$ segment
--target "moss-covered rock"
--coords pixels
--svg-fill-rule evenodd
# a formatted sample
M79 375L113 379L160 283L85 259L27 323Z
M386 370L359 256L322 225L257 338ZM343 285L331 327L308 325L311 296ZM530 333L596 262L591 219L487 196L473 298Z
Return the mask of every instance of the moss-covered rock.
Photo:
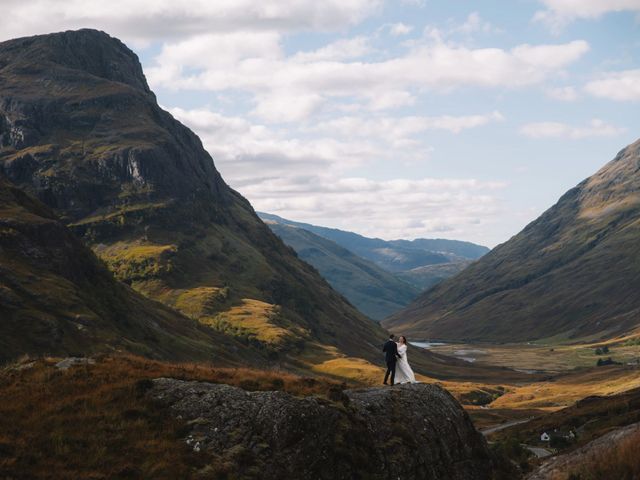
M466 413L449 393L435 385L419 384L345 391L337 403L318 397L297 398L282 392L249 392L225 385L191 382L164 378L155 380L149 395L189 425L184 441L195 450L213 454L214 460L205 469L222 477L249 479L313 478L352 479L425 479L478 480L491 478L492 462L485 440L474 428Z

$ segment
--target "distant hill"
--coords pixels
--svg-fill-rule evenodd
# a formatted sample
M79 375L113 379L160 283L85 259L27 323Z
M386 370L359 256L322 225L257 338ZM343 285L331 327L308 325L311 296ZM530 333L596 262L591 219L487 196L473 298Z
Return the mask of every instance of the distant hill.
M561 197L557 203L510 240L496 248L455 277L437 285L423 294L408 308L390 317L385 323L387 327L407 331L415 337L446 340L523 341L555 336L559 340L578 340L585 337L602 338L617 336L636 329L640 326L640 179L640 140L621 151L610 163Z
M284 242L295 250L301 259L313 265L329 283L363 313L379 321L409 304L419 293L419 289L399 279L370 261L358 256L334 242L301 228L268 220L266 222L270 227Z
M388 241L376 238L370 238L351 232L292 221L275 215L262 212L257 213L264 220L268 220L280 224L285 224L305 229L322 237L331 240L359 256L375 263L380 267L390 272L401 272L426 265L441 264L462 260L475 260L490 250L486 247L467 242L453 240L437 239L396 240Z
M473 260L460 260L460 261L431 265L427 265L402 272L396 273L396 277L414 286L422 291L428 289L444 280L453 276L463 270L473 262Z

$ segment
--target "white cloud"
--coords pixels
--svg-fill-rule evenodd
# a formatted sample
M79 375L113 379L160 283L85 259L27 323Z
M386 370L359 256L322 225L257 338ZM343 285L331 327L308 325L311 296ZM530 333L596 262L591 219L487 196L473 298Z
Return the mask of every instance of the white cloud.
M539 0L546 6L545 10L538 11L534 16L534 21L544 22L552 31L557 32L561 30L569 23L577 19L593 19L598 18L607 13L627 11L632 12L640 12L640 0Z
M458 117L426 117L405 120L391 132L381 133L391 128L393 118L382 118L374 121L364 118L347 117L296 132L252 123L243 118L224 116L206 109L190 110L175 108L169 111L199 134L226 181L249 199L256 209L280 214L286 217L331 225L387 238L430 236L446 231L448 236L481 239L485 239L487 225L499 221L501 211L499 194L506 185L498 181L481 181L470 178L433 178L372 180L351 174L353 170L379 160L395 163L400 168L405 161L424 161L429 149L416 135L431 128L455 131L499 120L501 116L496 112L485 115Z
M341 117L322 122L308 130L319 132L335 137L358 138L358 137L383 139L394 147L411 145L416 142L411 137L429 130L443 130L457 134L463 130L483 126L495 121L502 121L504 117L496 111L491 113L482 115L452 116L436 116L432 117L422 116L382 117Z
M357 23L380 9L382 0L324 0L320 2L309 0L262 0L258 2L251 0L191 0L185 1L163 0L111 0L106 2L97 0L2 0L3 12L11 11L11 15L0 15L0 35L3 39L61 30L89 27L103 29L128 41L145 42L171 37L180 38L198 34L229 32L242 30L299 31L310 30L335 31Z
M578 94L574 86L564 86L562 87L547 88L546 92L549 97L557 100L569 102L574 101L578 99Z
M258 116L262 119L274 123L300 121L308 118L314 113L320 109L324 102L323 97L317 94L311 93L299 93L292 96L288 91L274 91L264 96L259 95L256 97L257 103L256 107L251 113Z
M444 26L440 26L429 24L423 30L423 37L440 42L446 39L451 39L462 36L465 40L469 40L477 34L491 34L502 33L501 29L496 27L489 22L483 19L478 12L471 12L462 23L456 22L450 19Z
M640 101L640 69L615 72L604 73L600 78L588 82L584 87L587 92L595 96L620 101Z
M399 90L387 90L382 92L375 92L370 95L369 96L368 108L374 111L386 110L401 107L412 105L415 103L416 98L410 92Z
M314 51L308 52L299 52L291 57L291 61L302 62L336 61L353 59L361 57L371 52L372 48L369 43L369 39L362 36L338 40Z
M335 178L317 175L306 178L307 183L293 190L286 179L270 179L261 184L242 188L241 192L249 198L258 210L275 213L287 218L298 219L358 232L366 235L385 238L412 238L440 236L444 231L449 238L485 238L487 226L498 220L502 211L498 194L506 185L499 182L483 182L473 179L435 179L431 178L413 179L398 178L380 181L356 177ZM350 212L346 218L343 212Z
M452 33L461 33L466 35L470 35L474 33L497 33L501 31L492 25L489 21L483 20L478 12L472 12L467 17L464 23L453 27L451 30Z
M395 23L389 26L389 31L391 35L396 36L401 36L409 34L413 29L414 27L401 22L399 23Z
M582 127L577 127L558 122L541 122L525 124L520 129L520 133L525 136L536 139L547 138L557 138L580 139L592 137L606 137L615 136L625 132L627 129L614 126L606 123L598 119L592 119L588 126Z
M327 174L333 173L339 175L350 169L380 160L387 160L399 163L410 164L426 160L431 149L420 135L429 130L442 130L458 133L465 129L480 127L504 119L498 111L482 115L418 117L367 117L345 116L324 121L312 126L284 130L262 124L254 124L243 118L225 116L207 109L186 110L179 108L170 108L170 113L193 129L201 138L227 180L234 184L239 182L243 185L261 182L266 173L280 177L305 175L311 166L319 167Z
M325 50L285 57L271 37L258 47L260 34L255 39L247 38L245 47L240 37L232 41L222 40L223 35L207 35L164 46L153 68L147 70L150 82L155 87L162 86L175 89L233 90L251 93L257 105L253 112L265 118L271 118L273 106L293 105L292 112L275 115L281 119L300 120L333 99L358 98L370 104L373 109L393 108L413 102L412 89L448 90L468 86L499 87L515 88L540 83L581 57L589 48L587 42L579 40L557 45L519 45L510 50L495 48L474 49L437 42L414 45L405 54L380 61L346 61L319 59L339 56L346 51L363 52L361 42L334 44ZM218 41L224 52L232 50L228 58L235 56L236 62L222 64L215 59L202 58L193 51L215 51ZM260 54L259 48L265 47L265 54L253 58L249 55ZM196 42L202 42L203 46L193 47ZM226 50L225 45L235 45Z
M318 168L328 173L338 174L343 171L363 164L381 154L379 145L362 139L345 141L329 137L310 137L296 134L289 129L283 130L262 124L255 124L242 117L230 117L205 109L186 110L179 108L170 108L170 113L195 131L202 139L205 146L214 159L225 179L235 186L257 184L270 177L293 177L304 176L311 170Z

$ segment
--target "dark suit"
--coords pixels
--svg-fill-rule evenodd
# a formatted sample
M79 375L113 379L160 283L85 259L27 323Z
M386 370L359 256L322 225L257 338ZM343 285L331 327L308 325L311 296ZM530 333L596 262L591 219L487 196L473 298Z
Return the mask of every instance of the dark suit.
M384 383L387 383L390 374L391 378L391 385L393 385L395 380L396 364L397 360L400 356L397 350L397 344L391 339L384 343L383 350L385 354L385 358L387 369L384 379Z

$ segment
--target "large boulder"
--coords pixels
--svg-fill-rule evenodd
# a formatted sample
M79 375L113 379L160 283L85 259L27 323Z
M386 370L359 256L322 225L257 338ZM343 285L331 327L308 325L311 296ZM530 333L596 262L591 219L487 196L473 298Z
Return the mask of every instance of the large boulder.
M214 459L206 468L209 473L241 478L282 479L286 478L325 479L402 479L477 480L489 478L492 465L486 442L473 426L467 414L448 392L436 385L419 384L345 391L335 402L318 397L298 398L283 392L250 392L226 385L162 378L154 380L150 395L188 425L185 441L195 450L212 454Z

